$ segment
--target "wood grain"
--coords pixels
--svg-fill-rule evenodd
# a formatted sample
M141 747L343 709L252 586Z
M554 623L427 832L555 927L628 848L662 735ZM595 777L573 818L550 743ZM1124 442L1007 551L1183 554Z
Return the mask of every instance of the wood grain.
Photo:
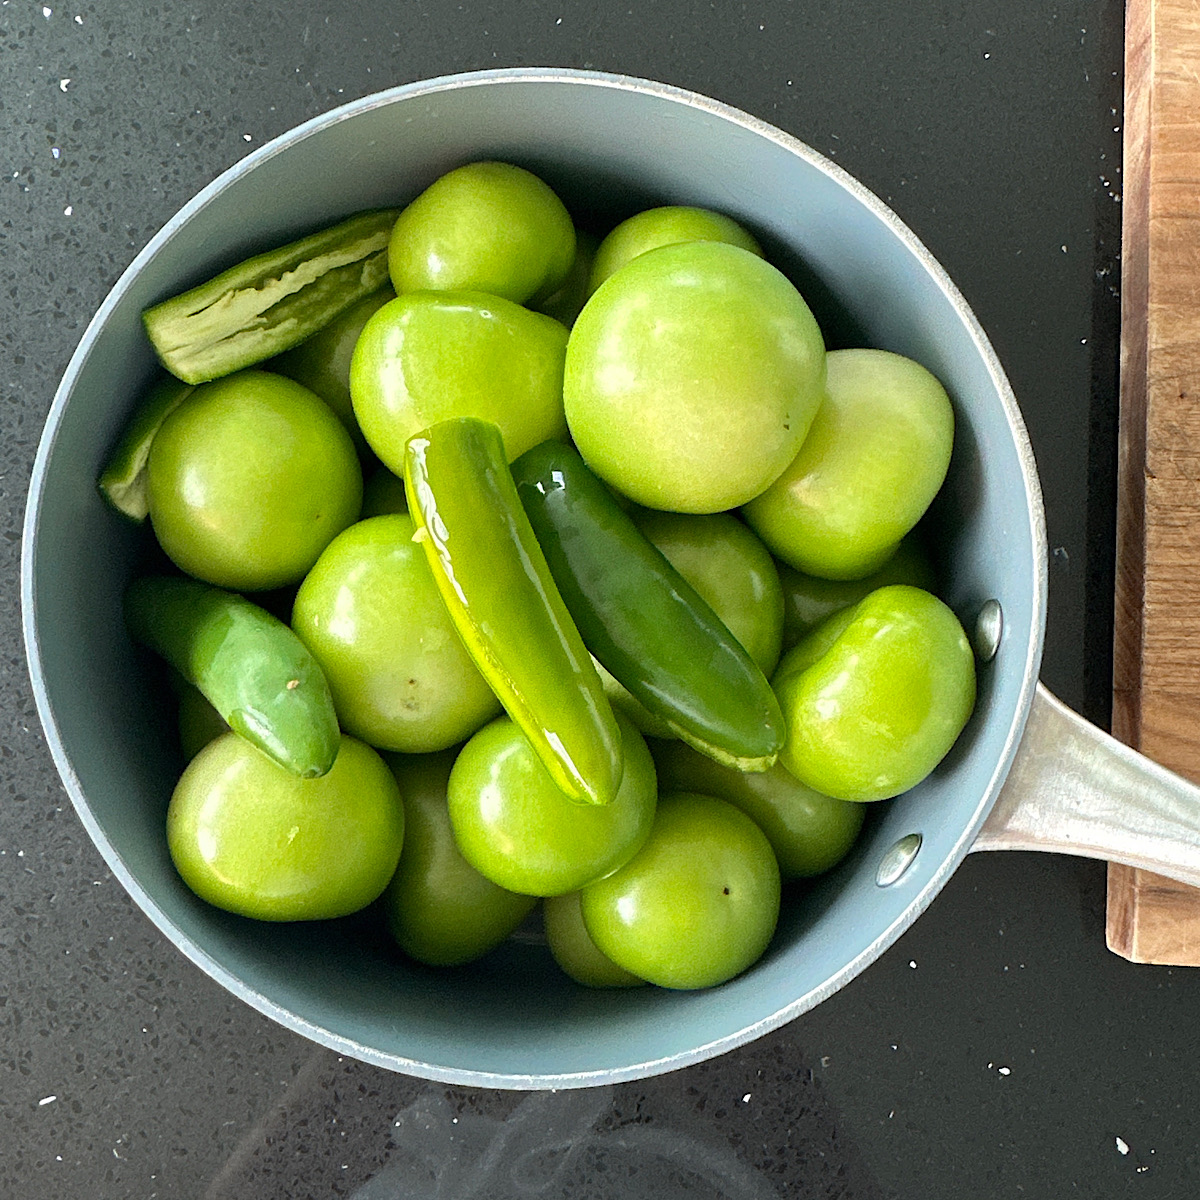
M1128 0L1126 11L1122 258L1122 320L1113 734L1164 765L1200 783L1200 2L1196 0ZM1132 961L1200 965L1200 891L1138 869L1109 865L1107 944Z

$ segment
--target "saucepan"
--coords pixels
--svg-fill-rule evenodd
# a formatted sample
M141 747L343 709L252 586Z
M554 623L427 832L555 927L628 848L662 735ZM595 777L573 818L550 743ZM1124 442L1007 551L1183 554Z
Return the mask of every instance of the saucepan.
M384 1067L455 1084L532 1089L609 1083L672 1070L727 1051L806 1012L868 966L918 917L971 849L1014 848L1066 851L1145 866L1200 884L1200 792L1114 742L1062 706L1038 683L1046 599L1046 545L1038 477L1018 406L985 334L945 272L894 214L844 171L789 135L712 99L652 82L582 71L515 69L451 76L375 94L310 121L248 156L205 188L156 235L121 277L86 330L56 395L37 454L24 530L22 597L31 678L50 750L80 818L113 872L146 914L183 953L236 996L317 1043ZM403 204L453 165L486 158L514 161L542 175L578 214L609 221L655 203L690 203L723 211L749 226L809 301L832 346L872 345L913 357L940 377L955 402L958 426L950 476L928 519L944 596L975 638L980 690L975 715L946 762L919 788L874 808L856 848L837 870L788 902L767 955L745 974L711 991L588 991L559 974L535 936L514 939L472 967L441 972L408 964L365 920L266 926L209 908L182 886L169 858L162 823L178 767L168 721L123 630L120 599L148 536L113 517L95 491L98 471L156 366L139 322L142 309L259 250L363 208Z

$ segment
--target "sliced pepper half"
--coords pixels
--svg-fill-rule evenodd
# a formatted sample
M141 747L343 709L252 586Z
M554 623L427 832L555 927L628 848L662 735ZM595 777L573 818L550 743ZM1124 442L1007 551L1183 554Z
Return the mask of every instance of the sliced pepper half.
M143 312L143 323L161 363L179 379L194 384L209 381L263 361L301 343L350 306L388 282L387 244L399 210L365 212L300 240L245 260L205 283L151 307Z

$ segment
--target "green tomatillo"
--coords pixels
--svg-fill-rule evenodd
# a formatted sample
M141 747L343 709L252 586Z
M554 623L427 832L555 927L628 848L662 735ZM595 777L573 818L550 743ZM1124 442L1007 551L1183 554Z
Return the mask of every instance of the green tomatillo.
M644 986L645 981L618 966L598 949L583 923L579 891L564 895L547 898L543 903L544 930L552 956L563 971L576 982L593 988Z
M167 838L171 856L185 883L200 897L218 907L244 916L276 921L328 919L354 913L381 895L396 868L404 837L404 811L396 781L378 753L345 736L333 768L321 778L303 779L279 766L238 735L229 732L211 742L193 758L174 790L167 813Z
M765 772L742 772L718 763L676 740L651 739L650 745L662 791L690 791L718 797L738 807L760 827L775 852L783 880L815 877L831 869L847 854L857 838L864 820L865 806L826 796L803 784L779 762Z
M666 988L688 989L715 986L741 973L761 956L774 932L779 912L781 889L779 868L769 842L754 822L735 806L714 797L686 792L661 796L652 832L639 852L620 869L582 890L581 902L584 925L598 948L616 964L637 976Z
M653 763L643 738L625 719L618 717L624 755L624 770L617 796L606 805L577 803L558 788L515 722L502 717L481 729L460 752L449 782L449 811L455 837L464 858L482 874L507 889L529 895L552 896L574 891L621 866L638 848L649 833L655 810L656 786Z
M600 286L575 321L567 349L564 388L566 416L574 442L590 467L617 491L648 507L683 512L717 512L741 505L764 491L797 455L825 388L825 351L820 329L801 295L780 272L749 251L721 242L690 242L659 247L638 256Z
M194 388L163 422L151 447L146 471L150 520L163 550L182 570L206 582L238 591L266 590L300 582L326 545L360 514L363 479L351 438L331 409L311 391L283 376L260 370L245 370Z
M742 514L776 556L800 571L832 580L858 579L877 571L894 554L897 544L922 516L945 480L952 449L954 418L950 400L940 382L918 362L879 349L836 350L827 356L827 394L796 457L769 489L746 505Z
M784 714L788 737L778 760L802 782L825 794L849 801L872 801L892 797L915 786L933 770L950 749L971 715L976 697L973 650L955 614L931 593L906 585L892 585L873 592L855 606L836 613L807 635L782 660L772 680Z
M342 728L377 748L413 754L440 751L464 740L500 712L500 704L464 646L443 603L423 549L413 541L414 521L406 512L370 518L352 525L327 547L298 590L292 613L292 628L324 670Z
M443 419L473 417L499 426L509 461L545 439L563 436L566 430L562 399L562 377L567 331L558 321L502 298L473 291L407 293L384 305L367 322L354 350L350 378L355 415L370 447L394 474L403 476L405 445L412 436Z
M575 256L575 235L572 220L563 203L547 184L528 171L506 162L468 163L440 177L402 211L393 228L388 249L389 271L397 293L421 290L473 290L487 292L520 303L548 298L564 283Z
M694 206L670 205L643 210L621 222L601 242L592 264L588 281L588 295L596 291L603 282L623 266L641 254L664 245L695 241L719 241L738 246L761 257L762 251L756 240L737 222L723 214Z
M401 948L414 959L433 966L453 966L471 961L503 942L519 926L536 904L535 898L510 892L480 875L458 852L449 820L446 788L456 754L451 751L419 756L385 755L403 794L405 813L405 837L398 867L381 901L388 928Z

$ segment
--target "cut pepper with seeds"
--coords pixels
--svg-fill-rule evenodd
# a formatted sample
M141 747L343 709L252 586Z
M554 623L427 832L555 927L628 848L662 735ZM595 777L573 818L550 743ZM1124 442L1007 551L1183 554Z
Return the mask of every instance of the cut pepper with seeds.
M380 210L363 213L302 239L248 259L195 288L144 310L144 327L162 364L179 379L196 385L258 363L300 344L353 304L388 283L387 245L399 210Z

